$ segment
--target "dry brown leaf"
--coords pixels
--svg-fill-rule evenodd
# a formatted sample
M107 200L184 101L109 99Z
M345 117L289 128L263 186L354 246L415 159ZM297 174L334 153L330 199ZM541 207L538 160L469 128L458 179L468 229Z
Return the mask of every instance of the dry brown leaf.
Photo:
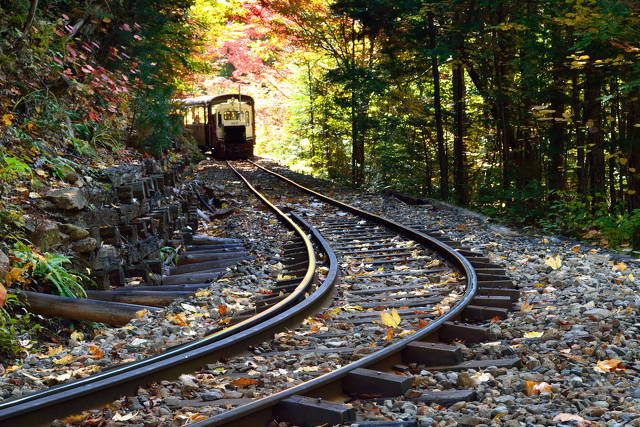
M578 425L581 426L593 424L595 424L595 422L586 420L580 416L575 414L563 413L559 413L553 418L553 422L565 422L574 421L578 422Z
M242 377L232 381L232 384L237 387L242 388L247 387L251 385L255 385L259 383L257 380L245 377Z
M393 329L389 328L387 331L387 333L384 339L385 341L389 341L393 338L394 334Z

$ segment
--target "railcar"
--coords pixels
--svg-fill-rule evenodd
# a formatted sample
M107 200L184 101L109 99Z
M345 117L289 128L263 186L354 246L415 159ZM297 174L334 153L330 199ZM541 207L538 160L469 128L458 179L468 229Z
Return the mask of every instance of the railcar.
M185 127L190 130L201 149L206 153L212 153L213 157L220 160L246 159L252 157L255 140L255 103L252 97L239 94L227 94L216 96L205 96L183 99L176 101L181 108Z

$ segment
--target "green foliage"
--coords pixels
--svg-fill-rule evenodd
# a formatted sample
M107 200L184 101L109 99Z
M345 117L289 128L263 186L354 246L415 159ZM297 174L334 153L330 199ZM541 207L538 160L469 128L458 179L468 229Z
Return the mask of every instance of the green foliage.
M90 282L88 277L80 273L67 270L64 265L71 262L65 255L48 253L41 254L34 249L21 242L17 241L12 252L14 256L18 258L21 268L27 269L31 271L31 279L36 282L49 283L53 284L56 290L59 295L73 298L86 297L86 294L82 285L83 281Z
M41 327L32 316L30 313L22 314L22 309L15 294L8 293L4 307L0 307L0 356L5 360L9 358L18 356L21 351L21 347L18 341L19 338L23 339L33 337L37 334Z
M31 168L25 163L16 157L12 156L0 155L0 181L5 181L14 180L17 178L31 175Z

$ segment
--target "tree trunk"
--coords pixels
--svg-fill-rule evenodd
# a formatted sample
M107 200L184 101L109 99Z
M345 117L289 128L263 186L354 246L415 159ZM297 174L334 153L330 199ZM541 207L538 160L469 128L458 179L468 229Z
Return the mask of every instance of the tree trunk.
M31 0L31 5L27 19L27 20L23 28L23 37L26 38L33 24L33 23L37 9L39 0Z
M466 149L464 140L465 128L465 95L466 91L464 79L464 66L460 63L456 63L453 68L452 82L453 90L454 114L454 179L456 200L460 205L465 206L469 203L468 176L466 166Z
M443 127L440 87L440 82L438 60L437 53L435 52L436 44L436 30L433 15L429 14L430 39L432 52L431 54L433 83L434 85L434 103L435 117L438 159L440 171L440 196L443 200L447 200L449 195L448 170L448 164L445 145Z
M584 199L587 194L586 165L585 158L584 137L581 125L583 116L581 107L579 78L577 73L574 73L572 80L572 113L574 120L574 130L576 134L576 145L577 153L576 166L577 174L578 194Z
M549 131L549 147L550 163L548 173L548 177L549 189L552 191L565 190L565 178L563 169L565 152L566 126L565 122L554 120ZM558 60L553 63L553 83L550 91L551 109L555 111L554 115L557 117L561 115L564 110L565 95L563 90L564 78L564 68L562 62ZM564 51L563 47L558 45L562 36L556 31L553 32L554 57L565 59L560 54Z
M585 83L585 117L588 130L587 139L587 146L590 151L588 156L589 162L590 193L593 198L594 206L605 200L605 171L604 148L604 133L602 127L602 108L599 98L601 94L602 86L602 76L599 70L588 70Z
M617 107L618 99L617 95L618 89L615 77L610 86L610 92L613 97L611 104L610 115L610 144L609 153L612 154L617 151L618 143L618 134L616 130L616 119L618 115ZM611 213L616 208L618 204L616 188L615 172L616 166L616 157L612 155L609 159L608 164L608 183L609 187L610 209Z

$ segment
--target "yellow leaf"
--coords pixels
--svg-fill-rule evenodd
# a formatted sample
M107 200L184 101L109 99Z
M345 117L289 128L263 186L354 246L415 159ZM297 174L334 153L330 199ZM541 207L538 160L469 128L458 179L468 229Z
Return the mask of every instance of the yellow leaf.
M542 288L546 286L544 283L535 283L533 287L537 289L540 288Z
M621 263L616 264L613 266L613 270L619 271L622 272L626 270L627 269L627 265L623 262L619 262Z
M68 354L68 355L62 357L62 358L55 360L54 361L55 364L66 364L72 362L74 359L72 355Z
M83 341L84 339L84 335L83 333L78 331L75 331L71 333L70 337L76 341Z
M389 328L387 331L387 333L384 339L386 341L390 341L393 337L394 334L393 329Z
M596 366L593 367L594 371L602 373L607 373L612 372L618 370L624 370L624 368L618 367L622 361L618 359L609 359L602 361L597 361Z
M538 338L542 336L544 334L541 332L537 332L533 331L535 332L527 332L524 334L524 338Z
M9 285L15 282L27 283L30 281L22 276L25 273L26 269L17 267L13 267L5 276L5 284Z
M179 314L175 315L170 314L166 316L166 319L179 326L187 326L187 323L185 318L183 314Z
M2 116L2 122L3 122L5 126L10 126L14 117L14 115L10 113L7 113Z
M50 347L49 346L47 355L50 357L51 356L53 356L63 351L65 349L61 346L57 346L59 347Z
M6 300L6 293L7 293L5 288L1 283L0 286L0 306L1 308L4 304Z
M560 256L559 255L555 255L555 256L547 258L544 263L555 270L560 268L562 264L562 260Z
M630 189L628 191L627 189L627 193L630 195L632 195L636 194L636 190Z
M210 292L206 290L202 290L195 293L195 296L198 297L203 297L211 295L211 292Z
M628 159L626 158L624 158L620 157L619 159L618 157L618 162L622 165L624 166L625 165L628 163Z
M329 315L334 315L339 313L342 312L342 308L340 307L338 307L333 309L328 312Z
M380 312L380 319L382 324L391 328L395 328L399 326L401 319L395 307L391 312L386 311Z
M632 167L629 167L628 170L629 172L634 173L636 172L636 169Z

